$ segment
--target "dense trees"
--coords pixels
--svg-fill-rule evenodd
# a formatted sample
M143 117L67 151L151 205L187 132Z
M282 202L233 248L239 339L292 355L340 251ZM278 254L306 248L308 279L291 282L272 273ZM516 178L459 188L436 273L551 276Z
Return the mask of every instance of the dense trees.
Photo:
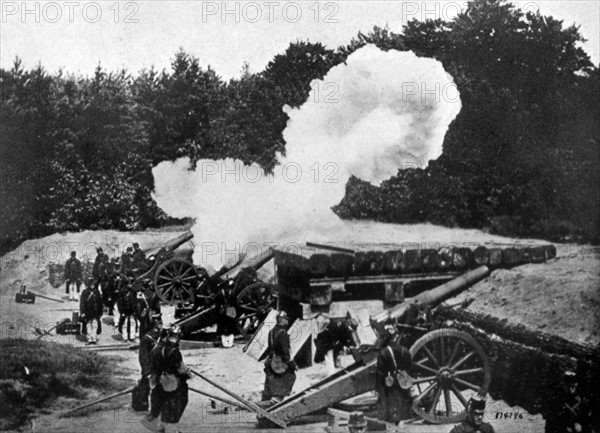
M169 218L157 208L150 195L153 185L151 167L159 162L189 155L190 159L234 157L272 170L276 153L285 151L282 133L288 120L282 106L300 106L310 93L310 83L364 44L373 43L383 49L408 50L440 60L458 85L464 107L446 135L443 155L425 170L403 170L377 188L353 178L348 184L346 198L335 208L340 216L407 223L425 221L454 226L479 227L506 234L562 238L569 236L598 241L600 214L600 74L578 44L582 39L576 27L563 28L561 21L531 13L523 13L510 4L496 0L478 0L452 20L411 21L402 29L375 28L369 33L360 33L346 46L331 51L320 44L297 41L271 61L262 73L250 74L247 67L239 78L224 82L216 72L182 50L175 54L169 71L144 70L133 76L126 71L108 72L99 65L91 77L46 73L41 65L26 72L17 58L11 70L0 70L0 160L3 168L0 188L0 243L4 251L23 238L57 231L100 228L135 229L169 223Z

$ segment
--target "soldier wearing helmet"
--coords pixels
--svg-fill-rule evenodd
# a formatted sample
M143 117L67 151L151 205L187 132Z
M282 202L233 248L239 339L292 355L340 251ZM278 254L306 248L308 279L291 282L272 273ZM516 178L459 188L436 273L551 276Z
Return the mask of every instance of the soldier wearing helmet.
M287 332L289 323L289 319L286 311L278 311L276 318L276 326L269 332L268 339L268 347L266 353L267 357L264 370L266 375L262 399L264 401L274 400L279 401L291 393L296 377L295 371L297 367L291 356L290 338Z
M476 393L467 403L467 416L465 420L451 430L450 433L494 433L493 427L488 423L483 421L486 403L485 398Z

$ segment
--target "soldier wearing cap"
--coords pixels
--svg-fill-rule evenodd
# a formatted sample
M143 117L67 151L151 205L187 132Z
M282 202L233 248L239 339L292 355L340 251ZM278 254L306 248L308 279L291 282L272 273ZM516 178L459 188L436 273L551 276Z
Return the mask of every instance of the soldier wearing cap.
M297 367L291 356L290 338L287 332L289 323L288 315L284 310L277 313L277 322L275 327L269 332L268 341L268 347L266 353L267 357L264 370L266 374L264 388L262 395L262 401L276 400L279 401L291 393L296 377L295 371Z
M143 396L145 396L145 401L147 401L150 393L149 379L152 372L152 367L151 352L158 343L160 339L163 326L162 321L162 316L159 312L158 314L152 314L150 318L151 322L151 329L141 337L139 351L139 361L141 369L141 378L139 382L139 386L143 391Z
M87 340L88 344L96 344L98 340L98 336L102 333L101 320L103 309L102 297L98 289L98 287L94 279L88 279L85 290L81 293L80 304L80 317L83 323L84 332L87 336Z
M128 278L121 290L117 304L120 315L118 325L118 332L122 335L124 340L132 341L135 334L131 332L132 318L133 318L135 329L134 333L138 331L138 322L135 316L136 305L137 305L136 293L133 287L134 278ZM127 323L127 331L126 338L123 332L123 327L126 321Z
M108 255L104 253L102 248L98 246L97 251L97 255L94 262L92 273L93 276L96 281L96 285L99 288L101 294L105 289L105 287L109 279L108 270L109 272L109 259Z
M114 313L114 306L118 298L121 287L123 280L120 273L120 266L118 262L118 258L112 258L109 269L109 278L107 283L103 292L103 298L104 304L108 309L108 315L113 317Z
M65 265L65 270L64 274L66 282L66 292L70 300L79 300L80 289L82 282L82 266L81 261L77 259L76 255L76 251L72 251L70 257L67 261Z
M189 370L183 360L179 347L179 341L181 334L181 329L176 325L169 329L167 336L163 344L157 344L151 352L152 368L150 383L152 390L152 409L146 420L147 422L160 412L158 431L171 432L176 432L178 423L188 403L188 390L187 381L191 376Z
M593 433L597 431L592 428L593 423L592 406L588 400L580 395L576 373L572 371L566 371L563 375L563 383L562 388L556 394L554 400L554 407L550 408L546 417L546 426L545 431L549 433Z
M140 328L139 335L142 336L148 332L152 326L151 319L151 315L161 314L160 299L156 293L150 280L146 279L143 283L143 289L137 293L137 297L135 314L140 324Z
M121 256L121 273L126 277L134 277L133 270L133 248L130 246L128 246Z
M467 416L465 420L451 430L450 433L494 433L494 429L490 424L483 421L486 403L484 398L479 395L475 395L467 402Z
M140 275L145 271L146 265L146 257L144 251L140 249L139 243L135 242L133 245L133 251L131 255L132 263L132 272L136 277Z

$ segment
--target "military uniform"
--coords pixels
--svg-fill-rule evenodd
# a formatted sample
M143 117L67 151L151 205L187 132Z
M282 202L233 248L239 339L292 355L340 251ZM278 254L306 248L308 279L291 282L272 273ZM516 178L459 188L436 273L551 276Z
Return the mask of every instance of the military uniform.
M93 267L92 274L96 282L96 286L99 287L100 291L103 292L109 279L108 273L109 263L109 258L107 254L106 255L100 247L97 250L98 253L95 259Z
M183 361L183 359L177 343L173 343L167 336L165 343L157 346L151 351L152 367L152 383L154 384L151 415L157 414L160 410L161 421L166 424L175 425L178 423L188 403L188 388L187 381L190 377L188 370ZM175 377L176 381L176 389L167 389L167 381L165 376Z
M67 261L65 265L65 270L64 275L66 282L66 293L71 300L78 300L82 281L82 266L81 261L76 258L75 252L72 252L70 257Z
M412 360L408 349L396 342L392 342L391 344L381 349L378 356L376 374L376 389L378 393L378 417L384 421L398 423L399 421L409 419L414 417L414 413L412 409L412 398L408 389L402 389L397 379L397 374L398 370L403 370L410 373L412 365Z
M267 357L264 370L266 375L262 399L264 401L274 398L279 400L290 394L296 379L295 371L297 368L295 363L291 358L291 350L289 336L287 332L287 327L278 323L269 333L268 339L269 343L267 350Z
M141 337L138 357L141 369L141 378L138 386L141 388L142 399L147 402L150 394L150 390L149 377L152 372L152 365L151 352L157 345L161 336L161 329L160 330L156 325Z
M121 272L124 277L134 277L133 270L133 263L132 248L128 247L121 257Z
M339 368L338 359L345 347L354 347L355 343L353 333L353 323L346 320L342 321L332 319L321 333L319 333L315 341L316 349L314 361L318 363L325 361L327 355L331 350L333 359L333 363L335 367Z
M161 314L160 299L152 290L145 293L141 292L138 292L136 302L136 313L135 313L140 325L139 335L142 336L148 332L152 326L151 315Z
M136 277L144 273L146 266L146 257L144 251L139 248L139 244L135 243L133 245L134 250L131 256L132 263L131 261L133 275Z
M494 429L489 423L483 422L479 425L474 424L473 422L468 419L453 428L449 433L494 433Z
M135 312L137 303L136 294L130 282L127 282L121 290L117 304L120 315L118 325L118 331L125 337L123 334L123 326L127 321L127 340L132 340L131 329L131 325L132 317L135 324L135 333L138 329L138 323L135 317Z
M81 295L80 302L80 313L84 327L84 333L87 335L88 343L96 343L98 339L98 335L102 333L101 320L103 309L102 298L100 293L91 280Z

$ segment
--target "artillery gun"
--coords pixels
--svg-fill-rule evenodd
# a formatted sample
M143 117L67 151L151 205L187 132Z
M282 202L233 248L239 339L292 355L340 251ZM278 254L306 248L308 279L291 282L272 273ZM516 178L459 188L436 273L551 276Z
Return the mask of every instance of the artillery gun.
M235 319L238 330L242 333L253 333L277 302L277 293L276 286L262 282L256 276L256 271L272 258L274 253L269 249L257 257L241 257L239 261L229 268L225 267L210 277L204 268L195 266L189 257L174 254L176 249L188 241L193 248L192 239L194 235L188 231L168 241L163 245L145 252L146 259L135 274L134 290L138 291L145 290L145 284L151 284L162 302L168 304L177 305L176 317L184 335L188 335L203 328L213 325L224 310Z
M490 272L487 266L479 266L433 289L421 293L381 313L371 317L371 327L380 334L375 344L369 347L362 347L354 352L354 363L304 390L268 408L269 415L283 424L287 424L305 415L311 414L351 398L374 390L376 386L377 353L381 346L382 327L391 320L395 322L405 342L410 342L410 352L414 363L412 392L414 396L413 409L416 414L429 422L439 424L460 422L466 415L467 402L472 394L487 390L491 379L490 364L486 355L478 343L465 332L443 327L430 313L430 309L488 276Z

